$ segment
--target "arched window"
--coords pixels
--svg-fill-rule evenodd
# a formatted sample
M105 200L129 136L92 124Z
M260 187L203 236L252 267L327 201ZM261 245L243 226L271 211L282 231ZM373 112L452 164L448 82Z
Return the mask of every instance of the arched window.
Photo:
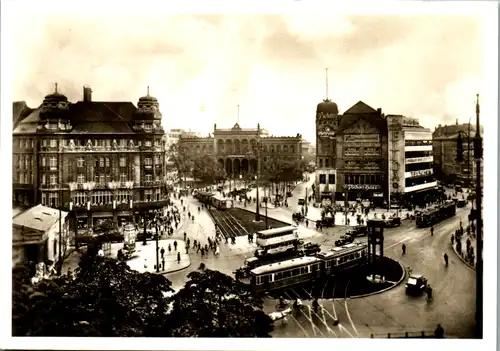
M288 151L288 146L286 145L284 145L283 150L286 154Z

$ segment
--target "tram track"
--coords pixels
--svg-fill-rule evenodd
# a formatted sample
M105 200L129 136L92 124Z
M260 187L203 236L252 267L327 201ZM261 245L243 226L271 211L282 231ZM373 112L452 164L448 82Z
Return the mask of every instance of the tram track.
M237 231L234 228L234 223L232 226L231 219L225 213L218 211L210 210L211 209L208 210L214 220L216 225L221 229L222 235L226 238L234 238L239 236Z
M314 336L316 336L316 329L325 339L326 337L326 336L317 325L313 322L311 314L311 310L309 306L307 306L308 308L310 317L307 316L302 309L299 310L304 317L309 321L313 330ZM295 300L297 298L293 298L286 292L283 293L288 297L288 299L291 301ZM301 297L292 289L291 289L296 296L299 297Z

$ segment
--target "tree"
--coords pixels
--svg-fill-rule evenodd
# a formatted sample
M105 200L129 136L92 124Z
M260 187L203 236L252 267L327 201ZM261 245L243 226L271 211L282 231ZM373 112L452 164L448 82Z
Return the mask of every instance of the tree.
M206 269L192 272L188 275L189 280L181 290L175 295L173 310L171 316L172 324L172 336L182 337L269 337L273 329L273 322L262 310L263 301L251 292L247 286L220 272Z
M206 183L212 184L214 182L222 180L226 178L226 173L224 169L222 169L213 156L204 154L199 154L194 159L192 172L193 178L198 179Z
M181 149L178 144L171 144L169 151L169 159L173 162L178 174L179 179L186 181L186 176L191 172L193 165L193 159L192 155L185 150Z
M90 252L82 258L75 278L69 275L43 280L39 283L31 286L22 268L17 268L13 273L13 335L18 336L166 336L170 335L169 320L169 301L164 295L172 291L170 281L163 276L149 273L140 273L130 269L127 265L108 258L95 256L95 252Z

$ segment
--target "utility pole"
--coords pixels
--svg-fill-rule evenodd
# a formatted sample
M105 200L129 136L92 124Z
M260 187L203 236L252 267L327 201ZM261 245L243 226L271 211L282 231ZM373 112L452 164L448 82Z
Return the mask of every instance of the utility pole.
M155 227L156 231L155 235L156 241L156 271L158 274L159 270L159 234L157 221L156 214L155 215Z
M269 192L270 190L268 187L267 195L266 197L266 192L264 193L265 197L265 229L267 229L269 228L268 223L268 215L267 208L268 210L267 204L269 200L270 196ZM264 192L265 190L267 188L264 188Z
M57 267L57 271L58 275L61 275L62 271L62 215L62 201L63 203L62 192L63 182L62 175L63 177L62 168L63 163L62 160L62 140L59 140L59 160L58 158L59 168L58 172L59 180L59 235L59 257ZM57 84L56 87L57 90Z
M261 161L260 158L260 146L261 148L260 142L261 144L260 135L260 124L258 124L257 133L257 141L256 145L257 151L256 149L257 155L257 169L256 190L257 188L256 197L256 213L255 220L256 222L260 222L259 204L259 190Z
M477 230L476 237L476 261L476 338L483 338L483 265L482 252L483 248L482 237L482 211L481 166L482 156L483 158L482 142L480 132L480 117L479 94L477 94L476 107L476 130L474 144L474 154L476 162L476 226Z
M470 136L471 130L470 132L471 122L471 118L469 118L468 126L467 141L468 149L467 154L467 158L468 176L468 188L470 189L472 184L471 183L471 174L470 155L470 151L471 147L470 142Z

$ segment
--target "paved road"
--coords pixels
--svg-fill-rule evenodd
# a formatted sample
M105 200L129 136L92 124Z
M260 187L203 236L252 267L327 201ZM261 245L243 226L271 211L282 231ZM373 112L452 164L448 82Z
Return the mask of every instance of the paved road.
M403 221L402 227L385 230L385 255L399 261L405 266L411 266L413 272L425 275L434 289L434 299L428 303L425 297L414 298L406 296L403 284L385 293L364 298L352 299L320 300L324 313L316 315L307 309L297 317L289 317L286 323L276 322L274 337L368 337L372 333L378 334L411 331L433 331L438 323L442 324L447 335L458 337L472 337L474 328L475 296L475 273L452 253L450 242L451 233L455 230L461 218L465 224L470 206L457 210L457 215L434 226L435 232L432 238L428 228L416 228L413 221ZM254 246L248 243L246 237L238 237L236 245L222 243L219 257L210 256L203 258L190 252L192 264L185 270L167 275L176 289L183 286L187 272L197 269L200 263L204 262L208 268L216 269L229 274L243 263L244 258L252 255ZM338 235L342 234L344 228L339 226L330 230L326 233L319 233L301 224L299 231L311 240L326 245L331 245ZM210 235L213 224L208 216L201 213L196 216L196 236L200 238ZM284 208L268 209L269 216L282 220L291 217L291 211ZM265 310L269 312L275 310L276 301L266 300ZM443 263L444 251L450 258L449 267L445 267ZM401 245L404 241L407 247L407 256L401 256ZM305 186L300 184L294 194L297 198ZM340 320L339 326L333 326L334 317ZM190 206L197 204L196 200L188 198ZM193 227L188 227L188 236L192 235Z

